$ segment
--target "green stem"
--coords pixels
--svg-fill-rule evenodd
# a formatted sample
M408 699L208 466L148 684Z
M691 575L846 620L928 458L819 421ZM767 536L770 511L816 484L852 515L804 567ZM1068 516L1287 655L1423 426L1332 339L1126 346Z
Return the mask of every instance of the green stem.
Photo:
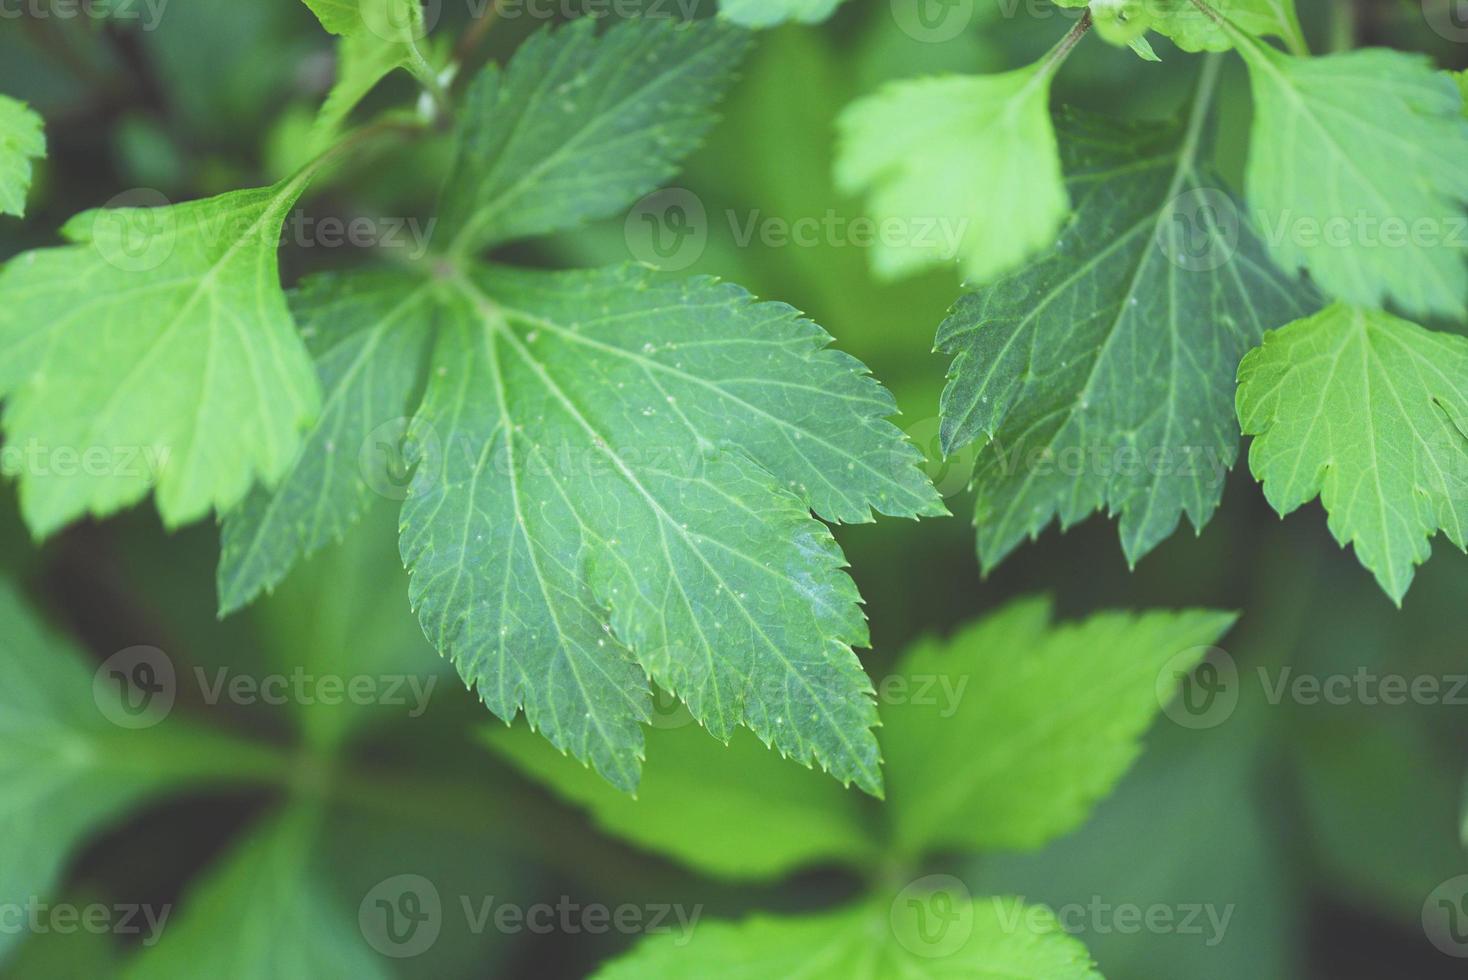
M452 103L448 90L440 80L438 76L419 48L416 42L410 39L407 43L410 55L409 70L434 100L438 120L447 120L452 118Z
M1343 52L1352 50L1356 45L1358 11L1353 0L1337 0L1331 7L1329 46L1330 52Z

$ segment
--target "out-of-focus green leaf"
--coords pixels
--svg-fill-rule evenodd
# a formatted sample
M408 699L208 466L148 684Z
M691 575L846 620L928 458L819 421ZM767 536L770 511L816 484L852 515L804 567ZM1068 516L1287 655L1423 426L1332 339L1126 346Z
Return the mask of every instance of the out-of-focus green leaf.
M41 118L23 103L0 94L0 215L7 214L18 216L24 215L27 191L30 187L33 161L45 155L46 142Z
M187 891L174 923L170 923L158 944L143 949L130 960L123 976L129 980L194 980L202 976L236 980L319 980L324 977L384 980L390 976L384 959L369 948L349 906L322 885L313 858L319 818L311 808L293 804L257 828Z
M8 584L0 583L0 667L6 680L0 686L0 888L0 907L22 914L35 903L48 901L72 852L107 823L177 783L182 774L167 765L158 740L166 729L151 726L163 703L141 686L120 687L131 679L114 677L105 664L97 673L71 645L48 632ZM9 927L0 931L0 959L12 948L21 935ZM117 662L116 671L128 671L145 661ZM152 679L160 694L170 694L165 678ZM122 727L112 720L136 721L140 728Z
M1080 623L1052 625L1049 601L1031 599L1014 603L965 628L946 642L921 642L900 661L894 675L905 678L908 695L884 709L882 734L892 818L899 850L906 855L941 849L1030 849L1078 826L1137 758L1140 737L1177 684L1232 624L1232 614L1208 611L1098 614Z
M774 977L844 980L855 977L925 980L962 977L971 980L1100 980L1083 945L1067 935L1044 906L1026 906L1012 897L985 897L971 900L951 888L926 894L919 890L904 891L891 901L875 900L832 913L800 918L752 917L740 923L706 923L689 933L652 937L596 974L597 980L659 980L697 975L708 980L764 980Z
M1374 48L1311 58L1293 57L1234 32L1249 69L1255 107L1247 176L1247 195L1257 222L1278 261L1287 268L1306 267L1325 293L1370 308L1391 301L1418 315L1461 315L1468 307L1468 270L1463 247L1453 245L1468 198L1468 125L1459 88L1424 55Z
M767 28L791 21L807 24L820 23L831 15L842 0L720 0L720 15L726 19L745 27L754 28Z
M1129 980L1178 980L1182 978L1249 978L1253 980L1298 980L1302 973L1301 933L1306 905L1291 854L1282 844L1270 789L1277 783L1263 767L1273 754L1264 736L1280 730L1266 726L1274 717L1260 699L1258 686L1247 685L1231 716L1208 715L1215 727L1195 728L1160 720L1137 763L1082 828L1035 853L985 856L974 861L972 885L977 889L1017 894L1052 907L1090 949L1102 974ZM1130 914L1162 925L1135 934L1117 927Z
M1049 57L1028 67L1002 74L985 76L953 75L895 82L851 105L840 117L836 181L844 192L866 196L871 214L881 227L899 229L880 238L871 251L873 268L881 276L893 277L957 261L966 279L982 283L1004 273L1053 242L1070 207L1048 104L1053 61Z
M837 862L861 866L877 857L878 843L864 818L861 798L833 781L782 758L747 732L736 733L727 747L709 738L685 711L671 717L687 724L677 729L653 729L648 733L643 777L635 797L629 797L522 726L487 730L486 742L499 755L570 802L587 808L593 821L604 830L650 850L664 853L697 870L732 879L770 879L813 864Z

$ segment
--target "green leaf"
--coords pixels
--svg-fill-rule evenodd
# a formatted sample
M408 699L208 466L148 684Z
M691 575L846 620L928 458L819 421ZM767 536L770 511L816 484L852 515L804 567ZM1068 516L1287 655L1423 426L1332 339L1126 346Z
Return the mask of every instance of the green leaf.
M462 113L457 158L442 195L440 232L455 253L475 252L506 241L560 230L615 213L674 174L677 162L696 147L713 120L712 106L724 92L748 43L748 32L710 20L687 23L658 19L621 22L598 37L593 19L582 18L558 30L537 32L519 47L505 70L489 65L469 88Z
M1152 28L1167 36L1183 51L1223 51L1234 45L1228 32L1216 19L1191 0L1148 0L1153 16ZM1208 5L1216 15L1227 19L1240 30L1256 36L1273 36L1283 40L1294 50L1304 52L1306 47L1293 0L1208 0Z
M1143 36L1153 23L1155 0L1060 0L1059 6L1075 8L1086 7L1091 12L1095 29L1102 38L1115 45L1130 45Z
M1149 62L1160 63L1162 59L1157 55L1150 42L1144 35L1129 40L1128 47L1142 59Z
M904 229L901 235L883 236L872 248L873 269L879 276L894 277L958 260L964 278L978 282L993 279L1053 243L1069 209L1049 108L1049 88L1054 69L1054 55L1025 68L994 76L941 76L894 82L849 106L838 119L839 141L835 179L844 193L866 195L870 216L884 226Z
M879 846L864 818L859 799L830 780L779 758L747 733L736 733L727 747L707 737L686 712L658 716L662 724L683 723L685 728L654 728L647 736L648 759L636 799L623 794L583 766L559 754L543 739L521 726L485 732L487 744L498 754L566 800L587 808L599 829L669 856L698 871L733 880L768 880L815 864L839 862L861 868L878 856Z
M1201 530L1217 508L1240 442L1231 402L1238 359L1270 329L1312 310L1313 291L1279 272L1240 216L1239 206L1217 175L1199 161L1204 108L1197 107L1187 133L1174 126L1124 123L1073 113L1064 118L1062 146L1077 208L1055 249L987 289L962 297L938 330L937 348L954 355L942 401L941 441L947 454L982 438L974 476L979 555L986 571L1056 518L1067 528L1101 508L1120 517L1120 537L1132 564L1173 533L1184 513Z
M546 273L486 267L453 280L459 298L446 310L427 395L417 417L420 474L403 510L401 551L412 576L411 598L426 632L497 715L508 721L523 704L531 725L625 790L636 786L650 678L681 699L713 734L726 741L741 723L786 755L880 792L871 687L850 647L868 640L857 593L830 532L809 511L831 520L862 521L875 510L905 516L942 513L942 503L917 468L919 455L888 421L894 402L853 357L825 349L829 336L783 304L754 303L745 291L705 279L668 280L634 267L582 273Z
M1074 915L1081 908L1197 908L1195 929L1152 929L1142 943L1136 933L1089 919L1083 936L1095 960L1109 975L1135 980L1179 980L1183 978L1248 978L1252 980L1299 980L1308 903L1300 899L1298 873L1290 868L1293 845L1278 834L1278 778L1304 778L1281 766L1284 745L1260 735L1279 732L1280 707L1266 703L1262 684L1250 682L1250 674L1269 669L1249 651L1250 663L1237 687L1216 687L1217 697L1201 715L1179 714L1177 718L1223 722L1207 729L1161 722L1147 736L1145 750L1134 767L1079 829L1036 852L980 855L967 863L966 882L978 892L1028 895ZM1285 560L1264 573L1272 581L1288 582L1287 570L1303 564ZM1295 646L1265 641L1272 655L1294 656Z
M827 20L843 0L721 0L719 7L721 17L738 25L749 28L767 28L791 21L807 24L815 24Z
M155 766L148 731L127 731L114 725L106 712L123 715L123 701L105 674L94 683L94 670L75 649L45 629L8 584L0 583L0 632L5 638L3 657L6 681L0 688L0 784L5 787L0 809L0 908L19 909L48 898L61 879L68 856L105 825L172 784L166 770ZM20 937L11 927L0 931L0 958L4 957Z
M1100 980L1082 943L1066 934L1048 908L1007 897L967 898L956 879L935 875L954 884L930 896L914 890L900 894L891 903L873 900L831 913L795 918L756 915L738 923L714 922L700 924L694 931L651 937L595 974L596 980L656 980L694 975L711 980L750 980L773 977L796 977L826 980L855 977L914 979L965 977L974 980Z
M411 44L425 33L423 11L420 0L303 0L329 32L346 37L369 38L385 44Z
M452 686L450 666L429 647L406 601L407 578L397 559L395 541L397 509L382 499L361 524L345 533L344 542L317 555L267 601L258 604L253 620L265 657L286 676L299 672L322 679L321 696L289 699L305 744L323 756L363 729L420 720ZM342 678L346 692L333 698L326 689L325 678ZM365 696L352 689L361 679L374 683Z
M314 360L323 396L322 409L291 469L274 489L256 488L223 522L218 580L220 614L227 615L279 583L298 559L345 535L373 499L405 489L385 481L374 487L369 478L386 480L392 460L383 460L381 454L397 452L396 442L408 434L405 426L393 426L411 412L413 395L420 387L434 323L430 281L408 271L373 269L313 276L291 294L292 307Z
M1283 516L1319 495L1336 541L1350 545L1387 594L1399 605L1414 577L1414 567L1430 557L1432 536L1440 530L1461 550L1468 538L1468 338L1429 331L1386 313L1337 304L1316 315L1272 332L1240 363L1237 409L1245 434L1256 436L1249 453L1250 466L1273 507Z
M412 50L403 44L384 43L374 35L347 35L337 45L337 77L313 124L307 143L306 158L310 157L327 149L337 137L350 113L382 79L398 68L406 68L413 64Z
M1031 599L1017 602L961 630L948 642L923 641L906 655L895 672L914 685L936 677L964 695L944 713L913 698L884 710L883 748L887 759L891 814L899 850L912 856L943 849L1033 849L1083 823L1095 803L1113 787L1137 757L1140 737L1161 708L1158 691L1171 690L1172 678L1188 671L1233 624L1233 614L1206 610L1099 614L1079 623L1053 626L1049 601Z
M32 174L32 160L45 156L46 142L41 118L20 101L0 94L0 214L23 216Z
M350 912L319 881L312 861L319 818L312 809L292 805L256 829L187 893L176 922L171 923L160 942L135 954L122 975L131 980L191 980L200 976L228 977L232 980L314 980L321 977L348 977L376 980L390 977L381 958L367 946Z
M272 483L286 472L300 447L300 431L312 420L320 404L317 384L280 287L275 253L284 217L305 186L309 170L280 184L167 207L96 210L76 215L61 231L72 245L29 252L12 259L0 273L0 345L8 352L0 368L0 392L7 400L5 427L9 444L43 449L40 461L21 470L20 505L32 532L43 537L81 514L108 515L139 500L156 487L158 508L168 528L237 504L257 477Z
M1464 227L1463 206L1468 199L1468 120L1463 117L1463 100L1451 77L1435 70L1425 56L1377 48L1309 59L1287 56L1239 34L1236 39L1249 67L1255 106L1247 195L1278 261L1287 268L1306 267L1325 292L1360 306L1378 306L1390 300L1417 314L1464 315L1468 286L1462 246L1454 244Z

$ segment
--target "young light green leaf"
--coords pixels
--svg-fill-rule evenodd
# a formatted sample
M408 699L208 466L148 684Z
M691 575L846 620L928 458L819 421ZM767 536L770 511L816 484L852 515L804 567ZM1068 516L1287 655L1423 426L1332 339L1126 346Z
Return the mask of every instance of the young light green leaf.
M1056 58L1055 54L1029 67L994 76L946 76L897 81L849 106L840 116L836 181L845 193L866 195L870 215L883 225L902 224L905 235L877 242L871 253L874 272L891 278L957 260L965 278L977 282L993 279L1053 243L1069 209L1049 108L1049 91Z
M1287 268L1307 267L1320 286L1333 296L1366 307L1392 301L1417 314L1463 315L1468 294L1468 276L1459 239L1468 195L1468 120L1463 117L1463 99L1451 77L1434 70L1426 56L1372 48L1311 59L1284 55L1234 30L1235 41L1248 64L1255 104L1247 195L1276 258Z
M382 959L367 944L352 915L320 881L312 862L319 819L315 811L295 804L258 827L187 893L178 917L156 944L143 947L123 971L125 980L191 980L198 977L228 977L232 980L312 980L329 976L384 980L390 976Z
M464 273L453 283L460 300L445 311L427 395L417 417L419 472L403 510L402 554L411 574L411 600L427 633L499 716L509 721L522 705L532 726L625 790L634 788L649 709L648 677L681 699L712 733L725 741L741 723L786 755L879 793L871 687L850 647L867 642L865 622L837 545L810 509L831 520L869 520L872 509L903 516L942 513L941 501L917 469L918 454L885 419L894 411L891 397L850 357L824 348L830 337L784 304L755 304L745 291L708 280L669 281L637 268L560 274L490 268Z
M1152 28L1167 36L1183 51L1226 51L1234 43L1225 27L1219 23L1219 18L1227 19L1240 30L1254 36L1280 38L1295 52L1303 55L1308 51L1299 22L1294 0L1206 0L1212 14L1202 9L1192 0L1146 0L1152 15Z
M328 32L346 37L371 38L382 44L400 45L412 43L426 33L421 0L303 0Z
M94 668L77 651L45 629L8 584L0 583L0 631L6 639L1 656L7 682L0 686L0 783L5 789L0 804L0 907L19 909L49 896L59 880L69 855L100 828L173 783L166 769L154 766L152 730L129 731L112 723L111 717L132 717L128 707L148 708L125 701L106 674L94 679ZM4 957L20 937L14 929L0 929L0 958Z
M76 215L61 231L73 245L27 252L10 261L0 273L0 344L8 353L0 369L0 392L8 401L4 420L8 442L76 453L87 465L39 465L21 470L21 509L32 532L41 537L82 514L108 515L139 500L156 486L158 509L170 528L237 504L257 476L270 483L281 477L296 457L301 432L319 409L319 391L306 350L296 332L278 278L276 250L284 217L304 188L309 170L280 184L167 207L95 210Z
M854 794L826 778L780 758L747 733L736 733L727 747L706 736L680 704L675 712L659 716L663 724L678 723L680 728L655 727L647 735L648 758L636 799L620 792L583 766L559 754L543 739L522 726L486 731L486 743L499 755L570 802L586 807L596 825L606 832L667 855L696 870L737 881L771 879L815 864L841 862L859 867L878 856L879 846Z
M23 216L32 176L32 160L45 156L46 142L41 118L20 101L0 94L0 214Z
M596 980L658 980L696 975L707 980L760 980L777 976L832 980L856 977L902 978L920 980L963 977L972 980L1101 980L1081 942L1068 935L1048 908L1009 897L970 898L960 882L947 876L935 876L947 887L925 892L918 883L895 896L869 900L832 913L794 918L757 915L738 923L712 922L699 925L691 934L677 932L648 938L595 974Z
M402 44L385 43L374 35L353 34L343 37L337 45L337 72L336 79L312 126L305 153L306 159L326 150L338 136L343 125L351 112L385 77L398 68L406 68L413 64L411 49Z
M719 9L722 18L744 27L757 29L773 27L791 21L807 24L815 24L827 20L843 0L720 0Z
M434 321L430 281L407 271L375 269L318 276L307 280L291 294L292 308L314 359L324 399L319 417L306 435L294 465L274 489L257 488L223 520L218 581L220 615L227 615L278 583L298 559L343 536L371 501L383 495L401 498L407 487L392 481L399 441L410 435L405 422L422 379Z
M1117 45L1128 45L1142 37L1152 24L1154 17L1153 9L1154 0L1059 0L1058 6L1073 8L1085 8L1090 12L1096 32L1110 43Z
M913 702L893 705L884 711L883 748L887 758L891 810L898 849L914 856L941 849L1031 849L1078 826L1128 769L1140 750L1139 739L1163 705L1158 693L1169 690L1233 624L1234 615L1213 611L1101 613L1079 623L1053 626L1049 601L1031 599L1016 602L960 631L949 642L921 642L898 664L897 677L949 679L946 689L964 691L945 716L931 706Z
M456 253L476 252L502 242L568 228L618 211L671 176L681 158L695 148L714 118L711 108L728 86L749 39L747 31L712 20L685 23L659 19L622 21L598 37L593 19L584 17L558 30L536 33L518 48L505 71L489 65L470 87L462 113L457 158L441 198L441 232Z
M1240 363L1237 410L1245 434L1255 436L1248 459L1271 504L1284 516L1319 494L1336 541L1350 545L1387 594L1399 605L1412 581L1415 566L1430 557L1432 536L1440 530L1460 549L1468 542L1468 340L1456 335L1433 332L1383 312L1339 304L1272 333Z
M947 454L983 438L974 473L979 555L986 571L1057 517L1067 528L1100 508L1119 516L1123 550L1133 564L1173 532L1184 514L1200 530L1215 512L1240 444L1231 399L1238 360L1266 331L1314 309L1312 291L1281 273L1242 220L1239 205L1216 174L1198 162L1206 109L1198 106L1186 131L1170 125L1125 123L1072 113L1064 117L1062 147L1077 209L1054 250L988 288L961 298L939 329L936 347L954 356L942 402L941 440Z
M1128 47L1144 61L1161 63L1161 58L1157 55L1150 42L1144 35L1129 40Z

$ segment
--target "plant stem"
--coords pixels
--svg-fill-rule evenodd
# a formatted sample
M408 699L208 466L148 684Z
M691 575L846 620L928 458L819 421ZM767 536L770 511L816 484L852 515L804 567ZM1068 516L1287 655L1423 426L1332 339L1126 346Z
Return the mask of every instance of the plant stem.
M1331 52L1343 52L1352 50L1355 46L1358 27L1358 11L1354 2L1347 0L1338 0L1331 6L1330 29L1328 48Z
M433 99L438 119L447 120L452 118L452 102L448 91L419 48L416 42L410 39L408 43L410 54L409 69Z
M1081 17L1068 33L1047 53L1041 64L1038 77L1045 77L1054 74L1080 41L1093 26L1093 17L1088 7Z
M481 17L462 35L455 48L453 60L461 65L468 59L483 40L500 15L500 7L499 0L493 0L485 14Z

